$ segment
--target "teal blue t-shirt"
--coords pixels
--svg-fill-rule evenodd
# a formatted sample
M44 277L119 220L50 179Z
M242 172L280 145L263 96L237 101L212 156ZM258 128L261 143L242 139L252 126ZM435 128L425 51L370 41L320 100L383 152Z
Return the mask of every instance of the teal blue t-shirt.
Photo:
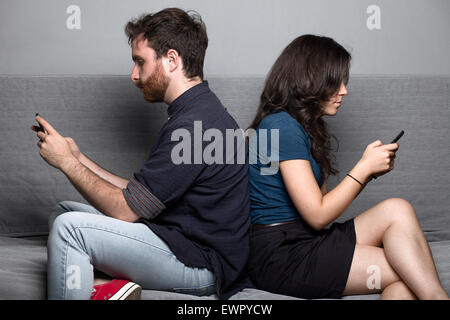
M251 224L269 224L289 221L300 218L299 214L291 200L283 181L279 167L279 161L297 159L309 160L316 180L320 187L323 182L320 167L312 156L310 138L301 124L286 112L280 111L266 116L261 122L256 131L250 138L249 149L249 177L251 208Z

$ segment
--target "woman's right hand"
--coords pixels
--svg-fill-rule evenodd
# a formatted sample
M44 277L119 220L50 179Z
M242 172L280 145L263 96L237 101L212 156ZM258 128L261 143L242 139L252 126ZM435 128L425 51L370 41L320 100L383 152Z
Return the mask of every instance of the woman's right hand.
M398 143L387 144L385 145L379 140L377 140L367 146L365 150L361 159L361 163L363 163L366 168L369 175L381 176L392 170L394 168L394 164L395 154L399 147Z

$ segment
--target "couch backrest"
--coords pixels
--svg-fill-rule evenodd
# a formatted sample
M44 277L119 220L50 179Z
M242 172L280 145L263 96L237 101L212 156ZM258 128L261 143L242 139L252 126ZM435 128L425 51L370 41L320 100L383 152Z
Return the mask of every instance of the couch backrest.
M63 135L73 137L84 153L108 170L124 177L131 177L145 159L159 129L167 119L166 106L162 104L148 104L127 76L70 77L12 76L0 76L0 83L0 165L0 235L21 236L48 233L47 218L52 207L59 201L70 200L85 202L62 173L47 165L39 156L36 135L29 129L34 123L34 116L37 111ZM331 132L339 138L339 150L336 154L340 175L329 178L329 189L333 188L358 161L367 145L377 139L387 143L403 128L406 133L401 140L395 168L392 172L370 183L339 220L343 220L354 216L389 197L403 197L412 203L430 240L450 239L450 194L448 190L450 183L450 100L449 95L450 77L369 77L355 76L349 81L349 93L336 117L326 117ZM265 78L244 77L240 78L208 78L210 86L242 128L247 128L254 115Z

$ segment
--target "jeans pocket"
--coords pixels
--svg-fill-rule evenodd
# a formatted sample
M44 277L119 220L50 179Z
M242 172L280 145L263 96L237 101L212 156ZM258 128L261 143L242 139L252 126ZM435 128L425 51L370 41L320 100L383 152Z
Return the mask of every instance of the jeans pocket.
M173 291L177 293L187 294L191 295L200 296L210 295L215 293L215 283L212 283L207 285L198 287L182 288L173 288Z

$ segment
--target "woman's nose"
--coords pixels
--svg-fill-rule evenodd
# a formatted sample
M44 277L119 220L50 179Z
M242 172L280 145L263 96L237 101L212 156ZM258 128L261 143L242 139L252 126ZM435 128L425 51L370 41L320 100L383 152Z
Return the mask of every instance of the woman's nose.
M347 95L348 93L348 91L344 83L342 83L339 91L339 95Z

